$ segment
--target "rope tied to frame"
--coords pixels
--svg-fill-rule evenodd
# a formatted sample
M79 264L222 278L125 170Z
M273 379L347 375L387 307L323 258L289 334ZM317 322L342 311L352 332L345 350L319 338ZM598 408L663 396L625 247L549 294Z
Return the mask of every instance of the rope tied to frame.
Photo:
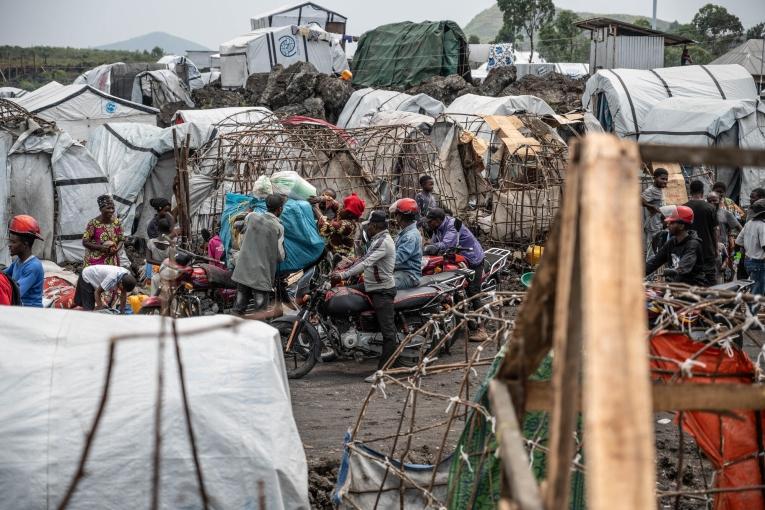
M688 377L689 378L693 377L692 368L695 366L705 368L706 364L702 362L688 358L678 365L684 377Z
M375 382L373 384L373 389L378 390L382 393L384 399L387 399L387 395L385 391L386 385L383 379L383 370L379 370L374 373L375 378Z
M474 473L472 466L469 459L469 455L463 451L465 450L461 444L460 449L460 456L463 461L467 464L468 469L471 474Z
M459 396L453 396L449 398L449 403L444 413L448 413L452 408L455 403L459 403L461 401L460 400Z
M427 368L428 364L429 364L439 359L437 358L439 357L430 358L426 356L425 356L422 361L422 368L421 372L423 376L428 374L427 373Z

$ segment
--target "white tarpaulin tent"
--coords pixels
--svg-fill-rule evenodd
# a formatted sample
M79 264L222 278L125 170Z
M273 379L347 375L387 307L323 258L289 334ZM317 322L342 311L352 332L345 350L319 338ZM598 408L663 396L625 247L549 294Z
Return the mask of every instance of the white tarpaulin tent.
M424 114L434 118L441 114L445 109L445 104L425 94L411 95L401 92L363 88L355 91L348 100L338 119L337 126L344 129L348 129L369 126L371 117L378 112L389 111L398 111Z
M2 307L0 314L0 432L0 492L8 507L38 510L57 508L75 473L88 431L93 423L106 374L110 337L127 333L144 339L121 341L116 345L108 400L86 464L87 475L81 481L68 506L71 510L100 508L129 509L150 504L158 363L157 338L162 330L161 317L142 316L124 317L85 312ZM264 488L265 507L271 510L308 509L307 463L293 415L278 331L263 323L218 316L177 320L180 351L195 443L211 508L232 509L260 508L259 486ZM159 508L202 508L186 422L172 337L163 355L162 443ZM238 321L238 328L217 328ZM208 329L205 333L189 334L199 329Z
M60 131L40 131L33 125L15 139L9 132L0 133L0 174L5 176L0 186L1 213L0 218L5 226L12 215L29 213L39 221L44 241L35 243L34 254L41 258L54 260L59 263L82 260L84 249L81 241L87 222L99 214L96 198L108 192L108 179L86 148L75 142L68 133ZM0 262L8 260L7 240L4 235L0 239Z
M765 150L765 105L754 100L727 100L708 98L671 98L660 102L651 109L645 119L639 142L646 143L709 146L725 146L749 149ZM742 205L748 205L751 189L765 186L765 168L745 167L739 172L732 168L717 167L717 179L727 183L729 190L740 190L739 195Z
M639 138L646 117L653 106L666 99L680 97L690 98L741 99L755 99L757 95L753 78L744 68L738 65L687 66L664 68L650 70L620 69L600 70L587 81L582 101L584 108L592 111L607 132L613 132L623 138Z
M262 120L264 115L271 116L271 111L263 107L227 107L223 108L218 108L198 110L178 110L175 114L172 121L173 124L179 124L189 122L200 124L218 124L233 116L237 118L244 117L239 115L245 112L253 112L252 116L256 122Z
M483 96L472 94L466 94L455 99L446 109L446 114L453 117L461 114L468 115L511 115L524 112L540 116L548 115L554 116L555 112L545 101L535 96L529 95L494 97Z
M0 98L17 98L27 94L28 92L25 90L14 87L0 87Z
M52 87L48 90L35 92L13 100L28 111L44 119L55 122L58 127L67 132L76 140L88 140L91 129L109 122L135 122L156 125L156 116L159 110L109 95L89 85L71 85L67 86Z
M191 150L196 150L212 138L215 132L215 127L209 124L187 123L163 129L153 126L123 123L106 124L94 132L88 148L108 176L110 190L115 200L117 216L122 220L123 227L127 233L144 236L146 231L146 226L153 216L153 210L147 205L152 198L162 198L171 199L176 171L173 153L173 131L175 131L178 142L185 141L187 133ZM139 218L137 228L133 231L134 219Z
M291 26L258 29L221 44L220 55L221 87L226 88L239 88L244 86L249 75L255 73L269 73L275 65L280 64L286 67L297 62L310 62L319 72L327 74L339 73L348 68L347 59L337 36L320 29L317 25L305 26Z
M252 30L271 27L277 27L293 25L302 25L311 23L315 23L326 30L327 28L327 23L345 24L348 18L312 2L303 2L296 4L283 6L279 8L266 12L257 15L251 19L251 26Z
M138 74L134 78L131 98L133 102L140 104L150 104L154 107L161 108L171 103L176 103L180 102L191 108L195 106L189 89L177 75L172 70L159 70L155 71L145 71ZM201 77L197 81L201 82Z

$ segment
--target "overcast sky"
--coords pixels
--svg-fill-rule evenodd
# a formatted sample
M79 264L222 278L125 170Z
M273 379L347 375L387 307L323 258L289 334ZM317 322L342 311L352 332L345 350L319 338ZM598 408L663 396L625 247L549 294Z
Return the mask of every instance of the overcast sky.
M126 2L109 0L0 0L0 44L27 46L38 45L89 47L110 43L155 31L162 31L194 41L213 49L221 43L249 30L249 17L285 5L285 0L130 0ZM489 0L316 0L320 4L349 17L348 33L356 35L382 24L407 20L416 21L440 19L451 19L464 26L475 14L495 3ZM652 0L554 0L557 6L573 10L603 13L621 13L651 16ZM658 0L658 17L670 21L689 22L696 10L710 0ZM716 0L738 16L746 28L765 19L765 0Z

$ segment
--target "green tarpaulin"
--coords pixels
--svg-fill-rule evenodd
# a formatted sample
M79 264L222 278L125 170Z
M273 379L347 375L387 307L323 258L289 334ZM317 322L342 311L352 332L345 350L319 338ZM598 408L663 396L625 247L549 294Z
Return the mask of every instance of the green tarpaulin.
M457 74L469 80L470 74L468 62L468 45L464 34L459 26L453 21L415 23L405 22L383 25L362 35L355 53L352 66L354 85L368 87L396 87L407 88L418 84L434 76L445 76Z

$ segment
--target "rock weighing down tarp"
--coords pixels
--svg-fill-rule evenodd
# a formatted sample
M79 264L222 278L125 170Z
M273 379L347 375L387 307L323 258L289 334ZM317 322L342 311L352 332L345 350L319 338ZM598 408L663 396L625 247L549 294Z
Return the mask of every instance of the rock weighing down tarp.
M454 21L445 21L414 23L409 21L380 26L362 35L353 59L354 85L368 87L412 87L434 76L447 76L457 74L469 81L470 77L468 58L469 49L465 36L460 27Z
M69 506L71 510L90 508L129 509L147 507L150 502L157 379L157 339L163 318L144 316L125 317L73 311L0 307L0 443L0 491L3 508L44 509L57 508L76 470L85 439L93 421L105 377L110 336L121 334L146 334L145 339L120 341L116 346L109 397L86 466L87 472ZM278 331L256 321L239 321L237 329L213 329L197 335L183 334L195 329L210 328L237 320L227 316L188 318L177 322L192 424L210 508L231 509L260 508L259 481L265 491L265 509L309 509L306 459L294 419ZM164 352L164 384L160 490L160 508L201 508L181 397L172 337Z
M607 132L612 132L623 138L639 139L646 117L653 106L666 99L679 97L690 98L711 98L728 100L743 99L755 99L757 94L753 78L744 68L738 65L683 66L649 70L619 69L600 70L588 80L582 99L583 107L593 112ZM668 119L666 127L673 128Z

